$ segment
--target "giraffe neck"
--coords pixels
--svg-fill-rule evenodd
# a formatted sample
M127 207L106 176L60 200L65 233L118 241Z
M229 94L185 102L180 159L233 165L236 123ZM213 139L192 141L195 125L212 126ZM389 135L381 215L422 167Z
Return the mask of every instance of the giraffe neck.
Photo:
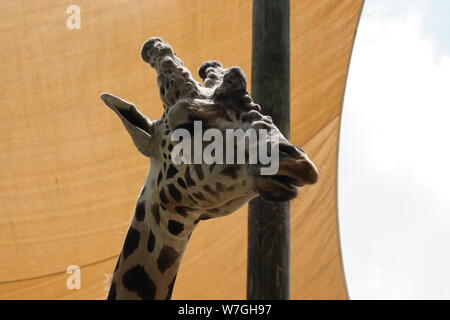
M172 212L161 203L160 195L154 179L151 179L149 175L137 203L135 213L125 239L123 248L114 271L110 290L107 299L170 299L182 256L188 243L189 237L195 227L198 220L184 218L178 213Z

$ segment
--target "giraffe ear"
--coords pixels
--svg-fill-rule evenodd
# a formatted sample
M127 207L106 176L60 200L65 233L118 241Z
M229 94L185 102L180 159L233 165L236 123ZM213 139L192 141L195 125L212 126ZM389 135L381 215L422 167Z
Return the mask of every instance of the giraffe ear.
M100 96L107 106L113 110L120 118L131 137L136 147L144 156L151 157L152 155L150 143L152 134L154 133L154 122L150 122L133 104L115 96L105 93Z

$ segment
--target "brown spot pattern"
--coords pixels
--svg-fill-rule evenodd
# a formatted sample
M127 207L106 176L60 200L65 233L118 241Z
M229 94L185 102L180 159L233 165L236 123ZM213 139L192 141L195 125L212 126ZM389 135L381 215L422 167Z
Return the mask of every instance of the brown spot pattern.
M192 178L191 176L189 167L186 167L186 170L184 175L186 182L189 187L194 186L195 186L195 182Z
M194 169L199 180L202 180L204 178L204 174L202 169L202 165L198 164L195 164L194 167Z
M159 269L161 273L163 273L174 264L177 259L179 255L177 251L173 248L169 246L165 245L164 245L160 252L160 253L157 260L157 264Z
M168 191L171 196L175 201L180 202L182 198L182 195L180 191L176 188L174 184L169 184L168 187Z
M238 178L238 172L240 168L239 166L229 166L221 171L221 174L229 177L235 180Z
M195 192L194 194L193 192L193 197L194 195L197 199L202 200L206 200L205 196L200 192Z
M160 218L159 205L157 204L153 204L151 207L151 211L156 223L159 224L160 222Z
M204 190L213 196L216 196L217 194L218 193L209 186L210 185L205 185L203 188Z
M165 194L164 189L161 189L160 193L159 194L161 202L164 202L162 203L167 204L169 202Z
M168 288L168 292L166 297L165 300L170 300L172 295L174 284L176 280L177 275L175 275L173 279L169 285Z
M150 300L155 299L156 287L155 285L148 275L143 266L137 265L128 270L123 274L122 281L123 286L130 291L136 293L141 299Z
M177 206L176 208L175 206L175 211L180 215L184 217L187 217L189 212L192 211L196 210L195 209L185 206Z

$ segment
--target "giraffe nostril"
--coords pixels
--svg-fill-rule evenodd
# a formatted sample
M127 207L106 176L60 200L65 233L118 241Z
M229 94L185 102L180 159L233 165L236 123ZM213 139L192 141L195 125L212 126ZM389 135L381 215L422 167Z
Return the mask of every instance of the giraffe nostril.
M291 156L297 158L302 158L304 154L304 150L293 145L285 143L280 143L279 145L279 149L280 155Z

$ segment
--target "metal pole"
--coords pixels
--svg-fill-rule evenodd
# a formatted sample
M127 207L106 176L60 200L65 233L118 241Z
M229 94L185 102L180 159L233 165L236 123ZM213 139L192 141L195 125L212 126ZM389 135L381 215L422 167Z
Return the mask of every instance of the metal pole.
M253 29L252 52L252 96L255 101L262 106L264 114L270 115L274 122L285 136L289 139L290 119L290 24L290 0L253 0ZM290 249L290 207L288 202L276 203L267 201L259 197L249 202L248 230L247 299L289 299Z

